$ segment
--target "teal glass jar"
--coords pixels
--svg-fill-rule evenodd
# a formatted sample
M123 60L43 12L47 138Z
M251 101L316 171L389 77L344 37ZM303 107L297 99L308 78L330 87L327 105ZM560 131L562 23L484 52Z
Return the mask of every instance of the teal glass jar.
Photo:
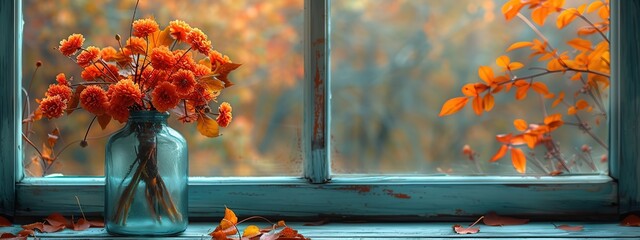
M188 224L188 157L186 141L179 133L167 125L167 119L170 114L156 111L131 111L130 116L126 124L122 129L111 136L106 146L105 171L106 184L105 195L105 227L110 234L121 235L132 235L159 236L174 235L184 231Z

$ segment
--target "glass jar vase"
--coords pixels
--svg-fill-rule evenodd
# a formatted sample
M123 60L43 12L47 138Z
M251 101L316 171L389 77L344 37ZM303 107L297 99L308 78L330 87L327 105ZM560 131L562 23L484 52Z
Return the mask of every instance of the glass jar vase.
M130 116L125 126L119 131L111 136L106 146L105 171L106 182L105 197L105 227L109 233L119 235L146 235L150 236L173 235L184 231L188 224L188 157L186 141L179 133L167 125L167 119L170 114L156 111L131 111Z

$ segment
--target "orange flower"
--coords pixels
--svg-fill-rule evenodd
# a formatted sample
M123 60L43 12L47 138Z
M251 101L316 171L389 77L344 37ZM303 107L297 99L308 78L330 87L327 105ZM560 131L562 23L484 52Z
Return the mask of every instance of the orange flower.
M150 34L155 32L159 30L159 27L155 20L148 18L144 19L139 19L133 22L132 27L133 25L133 35L137 37L146 37Z
M223 102L219 107L218 111L219 113L218 118L217 116L216 120L219 126L223 127L227 127L230 123L232 119L232 108L230 104L226 102Z
M207 40L207 36L199 29L197 28L193 28L192 30L187 36L188 41L192 48L205 55L208 55L211 48L211 41Z
M181 98L185 98L189 96L194 89L196 84L195 78L194 74L190 71L181 69L181 70L177 71L171 78L171 82L176 86L176 90L179 97Z
M231 63L231 61L228 56L224 55L223 55L217 51L213 50L214 51L211 51L209 55L208 55L211 62L212 68L214 68L219 65L227 63Z
M105 61L114 61L117 54L118 53L116 49L110 46L108 47L106 47L101 50L100 54Z
M43 115L44 116L50 119L55 118L61 117L62 116L64 111L67 107L66 101L62 99L60 95L56 95L54 96L45 98L40 102L40 106L39 107Z
M126 41L126 45L125 47L130 50L132 54L144 54L146 53L146 49L147 43L144 39L137 37L132 37Z
M176 64L175 69L184 69L192 71L195 67L196 63L193 59L191 52L187 52L184 50L174 50L173 52L175 59Z
M154 107L160 112L164 112L177 106L180 100L176 91L176 87L172 84L168 82L163 82L156 87L153 91L151 100Z
M195 77L197 78L208 74L211 73L211 69L205 65L201 64L196 64L193 70L193 72Z
M173 54L169 49L168 47L164 46L159 46L161 47L154 48L151 53L150 55L151 61L152 66L156 69L163 70L172 69L175 64L175 59Z
M93 65L91 65L87 67L81 72L81 78L82 78L86 81L93 81L102 77L103 74L102 71L95 66Z
M80 49L81 49L84 42L84 38L82 34L73 34L68 37L68 39L64 39L60 41L60 45L58 49L63 55L68 56L69 56L75 53Z
M129 111L128 107L124 107L115 105L109 104L109 106L107 109L107 114L108 114L114 119L120 122L121 123L123 123L127 121L129 117Z
M196 106L202 106L207 104L207 103L215 98L215 95L207 90L206 89L206 88L199 83L196 85L194 89L189 96L188 99L189 100L193 101L195 107Z
M100 87L95 85L90 85L84 89L80 95L80 103L83 108L91 113L97 115L101 115L105 113L108 107L108 99L106 91Z
M100 50L93 46L91 46L84 50L76 57L77 63L79 65L82 67L86 67L96 61L100 58Z
M69 82L68 82L64 73L58 73L60 74L56 75L56 81L57 81L59 85L64 85L69 86Z
M115 85L110 85L107 94L110 100L110 105L115 108L121 108L125 109L134 104L142 105L142 99L143 95L138 85L130 79L119 80Z
M67 101L71 99L72 94L72 90L69 86L63 85L51 84L45 94L45 97L49 98L50 97L56 96L60 96L62 100Z
M172 20L169 24L170 34L173 38L180 42L187 42L187 36L191 30L191 28L188 24L183 21L177 20L173 21Z

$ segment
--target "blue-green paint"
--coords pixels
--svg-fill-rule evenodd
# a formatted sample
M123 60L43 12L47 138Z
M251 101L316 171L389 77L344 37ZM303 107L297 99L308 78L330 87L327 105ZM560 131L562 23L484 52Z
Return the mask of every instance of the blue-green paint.
M640 211L640 193L639 189L640 177L640 149L638 144L640 142L640 19L637 15L640 11L640 1L636 0L632 1L617 1L613 4L619 14L611 20L616 28L612 37L615 42L614 49L612 63L616 72L614 76L619 85L615 90L616 91L619 110L617 119L611 119L617 122L618 135L616 140L618 144L617 149L619 153L613 156L618 158L619 167L614 170L619 173L620 191L620 214Z
M21 108L21 93L20 95L21 77L21 32L21 1L0 1L0 33L3 35L0 38L0 213L9 215L13 215L15 191L14 185L17 179L21 178L21 172L16 160L21 158L22 151L21 144L21 139L19 133L21 126L21 120L20 116Z
M453 232L452 225L457 224L467 226L471 222L421 223L406 223L400 224L378 223L330 223L319 226L305 226L299 222L288 222L287 225L297 230L306 237L316 240L321 239L407 239L418 238L422 239L453 238L479 239L486 238L492 239L499 238L509 238L518 239L533 238L537 239L544 238L572 238L576 239L593 238L605 239L620 238L635 239L640 238L640 232L637 228L620 226L614 223L570 222L537 222L524 225L508 226L486 226L481 223L475 226L480 228L480 232L472 235L459 235ZM111 239L115 236L110 236L101 228L93 228L80 232L65 230L60 232L45 234L40 234L36 236L49 239L54 238L64 239L73 238ZM208 233L212 231L218 223L220 218L216 218L206 222L192 223L183 234L175 237L182 239L209 239ZM555 228L560 225L583 226L583 231L570 232ZM266 227L270 224L261 222L254 222L259 226ZM243 224L239 226L240 231L249 224Z
M304 176L312 183L324 183L329 181L330 177L330 137L329 117L330 111L330 82L329 78L330 66L329 61L330 55L329 44L329 0L305 0L304 4L305 8L304 17L305 22L304 33L304 46L305 70L304 93L305 104L304 111L303 147L304 161Z
M216 217L224 215L224 206L228 206L241 215L259 215L277 217L294 217L313 219L323 216L339 218L349 218L387 220L398 219L415 220L471 219L490 211L495 211L502 214L525 215L540 219L604 220L617 218L617 186L606 176L521 177L414 177L397 177L336 178L327 184L310 184L303 178L194 178L190 179L189 198L190 215L196 217ZM18 196L17 215L22 216L45 216L52 210L75 215L78 211L75 199L76 194L80 199L85 213L100 214L102 210L103 179L89 178L61 179L29 179L18 185Z

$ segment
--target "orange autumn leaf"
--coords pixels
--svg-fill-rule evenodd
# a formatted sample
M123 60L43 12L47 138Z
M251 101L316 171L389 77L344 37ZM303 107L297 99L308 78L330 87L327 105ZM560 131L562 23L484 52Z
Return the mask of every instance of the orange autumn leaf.
M494 74L491 68L487 66L480 66L478 69L478 74L481 79L488 84L489 84L493 83L494 75Z
M453 114L457 112L463 108L465 106L469 99L468 97L457 97L449 100L444 103L442 108L439 114L439 117L441 117Z
M573 8L570 8L563 11L559 14L557 18L556 25L558 29L561 29L570 24L577 17L579 13L577 9Z
M518 62L511 62L509 57L505 55L502 55L496 59L496 64L504 69L502 70L504 71L508 70L510 71L519 69L523 67L524 66L522 63Z
M576 109L578 110L582 110L588 107L589 107L589 103L586 101L582 99L581 99L577 101L576 105Z
M89 221L88 221L84 218L79 218L77 222L73 223L72 224L72 229L75 231L82 231L87 229L92 226L91 225Z
M530 85L528 84L525 85L518 88L515 96L516 100L521 100L525 98L526 98L528 90Z
M559 229L567 231L581 231L585 228L584 227L579 225L575 226L565 225L561 225L554 227L557 229Z
M522 150L518 148L511 148L511 153L512 163L514 167L519 173L524 174L526 171L526 158Z
M215 74L217 79L224 82L224 87L227 88L233 85L234 85L228 78L228 74L232 71L236 69L241 66L241 64L228 62L230 63L224 63L217 67L213 72Z
M98 122L102 129L104 131L110 122L112 118L111 116L107 114L102 114L104 115L97 116L97 118Z
M148 56L149 54L154 48L162 46L169 46L173 43L174 39L170 36L170 30L169 25L162 30L158 30L148 36L148 44L147 51L148 51L146 55Z
M201 114L199 118L197 120L197 130L203 135L207 137L215 137L219 136L219 126L217 122L216 121L205 114Z
M536 134L528 133L522 135L524 140L529 148L532 149L534 149L538 142L538 138Z
M518 119L514 120L514 125L516 129L520 131L524 131L528 129L528 125L526 121L521 119Z
M461 92L466 96L473 97L477 96L479 94L475 86L477 84L473 83L467 83L469 84L465 84L461 89Z
M506 19L506 20L510 20L517 15L524 5L521 0L510 0L502 6L501 10Z
M78 106L81 92L87 87L83 85L79 85L75 90L69 101L66 111L67 115L71 114Z
M532 42L528 42L524 41L522 42L518 42L514 43L508 47L506 51L508 52L513 50L525 47L533 46L534 44Z
M579 38L575 38L567 42L568 45L580 51L588 51L593 50L591 41L585 39Z
M598 12L598 14L602 20L608 21L610 17L610 13L608 7L607 8L605 4L605 6L600 8Z
M483 100L483 104L484 110L488 112L489 111L494 107L495 103L495 101L493 95L489 94L488 94L484 96Z
M552 131L561 126L565 123L564 122L562 119L562 115L560 114L554 114L547 116L544 120L544 124L549 127L549 130Z
M230 209L225 207L225 214L224 218L220 221L220 223L216 228L210 235L212 236L216 239L226 239L226 236L236 234L237 232L236 225L238 221L238 219L234 212Z
M567 113L569 115L575 115L577 111L575 107L573 106L572 106L568 108Z
M548 88L546 84L542 82L535 82L531 84L531 88L535 91L541 95L545 96L549 94L549 92Z
M604 3L601 1L595 1L590 4L587 9L587 13L591 13L599 9L604 6Z
M45 219L51 226L56 227L63 226L68 227L66 226L71 226L71 222L59 213L52 213L46 218Z
M502 145L500 149L498 151L490 160L490 162L494 162L500 159L506 154L508 147L507 145Z
M557 97L552 104L552 108L557 106L558 104L564 100L565 94L564 92L560 92Z
M458 234L475 234L479 232L480 230L479 228L467 227L463 227L460 225L457 224L452 226L453 230Z
M483 104L482 97L481 99L478 95L477 97L474 97L472 105L473 107L473 109L476 115L482 115L483 109L484 109Z

